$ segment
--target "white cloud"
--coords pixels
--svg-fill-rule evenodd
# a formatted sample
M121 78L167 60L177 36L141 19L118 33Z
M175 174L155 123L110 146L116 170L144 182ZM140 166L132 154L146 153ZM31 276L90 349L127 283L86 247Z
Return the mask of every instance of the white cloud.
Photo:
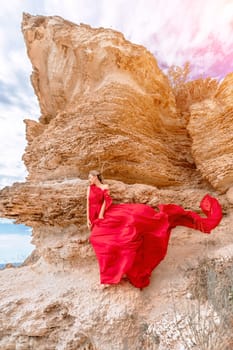
M4 218L0 218L0 224L13 224L13 220L8 219Z
M28 118L33 116L33 103L31 108L32 113L28 112L21 108L17 106L18 102L16 97L15 105L0 105L0 173L0 188L11 184L16 181L23 180L27 174L27 171L25 166L21 159L26 145L25 130L25 125L22 119Z
M102 1L88 0L80 0L76 1L70 0L51 0L49 1L43 1L44 5L44 9L42 10L41 14L50 15L58 15L76 23L86 23L90 24L94 26L98 21L99 16L101 15L102 9ZM111 5L109 2L108 7Z
M30 243L31 241L31 236L29 235L11 234L0 234L0 263L17 262L21 262L26 259L27 255L28 257L32 251L35 247Z

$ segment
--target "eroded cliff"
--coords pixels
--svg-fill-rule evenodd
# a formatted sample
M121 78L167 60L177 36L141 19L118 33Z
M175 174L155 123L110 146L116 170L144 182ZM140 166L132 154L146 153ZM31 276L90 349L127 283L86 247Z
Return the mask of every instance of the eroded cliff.
M190 141L184 124L177 114L175 100L167 78L158 67L156 60L144 47L130 43L118 32L106 29L94 29L86 25L77 26L58 17L34 17L25 15L22 27L29 56L33 66L32 81L40 106L42 115L39 122L26 121L28 145L24 156L24 160L29 172L28 180L38 181L48 179L55 179L79 177L85 178L90 168L103 167L106 177L130 183L138 182L160 186L166 186L188 182L193 173L194 166L190 151Z
M0 349L64 349L68 350L87 349L110 350L143 349L167 349L175 344L176 339L170 338L170 344L148 337L147 326L173 316L169 301L169 287L174 282L176 300L185 299L189 281L181 267L188 262L192 266L196 265L198 257L205 255L224 256L231 242L232 178L233 171L232 152L232 75L227 76L222 83L201 80L185 84L175 93L165 75L159 68L155 59L144 47L133 44L126 40L121 33L108 29L94 29L86 25L76 25L59 17L32 16L26 13L23 18L22 28L29 57L33 65L32 83L40 105L41 115L39 121L26 120L26 135L28 143L23 158L29 173L25 183L17 183L0 191L0 215L33 226L32 243L36 246L37 261L16 269L6 269L0 273L1 288ZM115 202L141 202L155 207L160 203L177 203L188 209L197 210L202 196L207 192L217 197L221 202L225 216L221 224L209 238L184 228L176 229L170 243L171 249L165 261L156 269L149 287L141 292L125 281L104 291L99 290L98 265L88 239L89 233L86 228L85 204L88 172L94 168L102 169Z

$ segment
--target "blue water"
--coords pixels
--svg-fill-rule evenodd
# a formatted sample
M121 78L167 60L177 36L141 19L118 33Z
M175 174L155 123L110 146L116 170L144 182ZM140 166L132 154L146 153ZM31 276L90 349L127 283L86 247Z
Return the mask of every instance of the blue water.
M32 230L30 227L20 224L15 224L12 220L0 219L0 270L6 263L12 263L17 265L23 262L31 253L34 250L35 246L31 244L32 235L31 237Z

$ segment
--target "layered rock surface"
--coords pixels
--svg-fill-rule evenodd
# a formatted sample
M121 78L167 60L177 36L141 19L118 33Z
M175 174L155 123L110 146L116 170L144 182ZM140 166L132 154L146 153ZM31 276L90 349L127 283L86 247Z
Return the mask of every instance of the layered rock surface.
M232 87L233 81L233 74L229 74L219 86L213 98L205 100L201 102L193 104L190 108L191 115L188 126L189 132L192 138L192 153L197 167L205 178L212 184L212 186L220 191L224 192L232 186L233 182L233 133L232 129L233 121L233 91Z
M181 267L185 260L194 266L196 257L214 253L216 249L227 246L230 241L232 219L229 215L232 207L232 99L231 74L221 84L205 81L189 82L176 97L168 79L158 67L155 59L144 47L132 44L126 40L121 33L108 29L94 29L86 25L78 26L59 17L27 16L23 18L22 28L29 57L33 65L32 83L40 105L41 115L39 122L26 119L26 135L28 143L23 158L29 172L26 183L17 183L0 191L0 215L33 227L32 243L36 246L35 259L29 259L22 268L1 270L0 277L1 312L0 321L0 350L21 349L105 350L156 349L156 343L145 344L145 327L168 308L168 285L171 280L177 285L177 301L186 290L185 278ZM115 202L135 202L146 203L155 208L160 203L177 203L188 209L197 210L201 199L207 192L219 198L226 216L213 237L205 237L187 229L177 229L171 242L171 254L156 270L152 277L152 283L143 293L124 282L105 291L99 291L98 265L88 239L89 233L86 228L86 175L93 167L102 169Z
M15 220L16 223L23 223L29 226L33 227L33 232L32 243L36 246L37 252L41 257L49 263L56 264L65 263L69 265L75 264L80 260L84 260L88 261L94 257L94 255L88 240L89 234L86 228L86 195L87 181L76 179L63 181L50 181L39 183L32 182L20 183L15 183L13 186L4 188L0 193L0 209L1 215ZM202 198L206 193L206 188L200 189L195 189L183 188L178 190L167 189L159 190L153 186L145 185L128 185L118 181L108 180L114 202L144 203L148 204L156 209L158 203L180 203L188 210L193 210L200 211L199 204ZM229 201L223 196L218 196L225 213L230 205ZM209 189L209 193L215 194L214 192Z
M182 121L177 114L175 100L167 78L158 67L155 59L144 47L130 43L119 32L105 29L94 29L86 25L77 26L59 17L36 17L25 15L22 27L29 57L33 66L32 83L39 101L42 115L38 123L26 120L28 145L24 156L24 160L29 172L28 179L34 181L78 177L85 178L91 168L103 168L106 177L121 180L128 183L136 182L164 186L188 182L193 173L193 162L190 152L190 140Z

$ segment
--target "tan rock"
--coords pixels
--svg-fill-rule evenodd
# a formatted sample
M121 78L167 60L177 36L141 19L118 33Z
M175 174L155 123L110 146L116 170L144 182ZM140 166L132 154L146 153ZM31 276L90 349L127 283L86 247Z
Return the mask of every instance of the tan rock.
M0 211L2 216L14 219L16 223L23 223L33 228L32 239L31 243L35 245L37 254L45 259L49 264L62 264L73 265L82 260L88 260L93 259L94 255L93 251L89 243L89 232L86 226L86 199L87 181L76 179L63 181L57 181L17 183L10 187L5 187L0 193ZM161 203L175 203L181 205L186 209L200 211L199 204L202 198L206 193L206 188L200 189L183 188L175 189L166 189L160 190L152 186L140 184L128 185L118 181L107 180L114 203L124 202L149 204L156 209L157 205ZM224 196L218 196L225 213L230 205ZM216 195L213 191L212 195Z
M139 339L141 321L138 322L140 316L137 312L137 308L142 305L143 299L141 292L125 282L108 290L103 291L99 287L97 262L89 262L88 266L78 265L75 270L64 270L53 269L41 260L34 265L13 269L2 270L0 274L1 313L0 318L0 350L15 349L35 349L39 350L60 348L73 350L82 349L97 349L106 350L110 348L123 349L126 343L136 349Z
M229 202L229 203L233 204L233 187L230 187L228 191L226 193L226 197Z
M197 168L201 172L202 176L208 180L215 189L224 192L233 185L233 135L232 131L233 117L233 103L232 105L233 95L232 85L233 81L233 74L229 74L219 86L214 98L205 100L202 102L194 104L190 107L191 115L188 126L189 132L192 138L192 152Z
M23 158L29 172L28 179L34 181L78 177L85 178L91 168L104 168L105 177L121 180L128 183L144 183L160 186L166 186L190 182L190 178L195 178L196 174L193 170L193 161L190 151L190 140L182 120L177 116L175 100L167 78L158 67L156 60L144 47L127 42L121 33L108 29L94 29L86 25L78 26L59 17L48 17L24 15L22 27L29 57L33 65L32 82L39 101L42 115L37 125L27 122L27 138L29 142Z
M190 119L190 107L194 104L201 102L207 99L213 99L216 92L218 88L219 83L216 79L210 78L204 79L199 79L183 82L179 78L178 80L173 88L173 90L176 100L176 104L178 112L184 120L188 123ZM169 80L172 80L171 76Z
M200 173L216 188L226 188L230 149L225 143L228 139L230 127L230 118L223 121L218 114L219 100L224 111L231 105L231 92L228 80L221 84L217 94L215 82L190 83L183 92L175 96L167 78L158 67L155 58L144 48L126 41L121 33L101 28L95 29L85 25L78 26L59 17L48 17L24 15L22 27L28 51L33 67L32 81L41 109L40 121L25 120L28 144L23 158L29 171L26 183L17 183L0 191L0 215L33 227L32 242L35 246L34 252L18 269L10 268L0 271L0 350L58 349L71 350L116 350L157 348L159 341L164 349L170 349L177 341L177 335L167 331L169 323L166 318L174 318L170 289L174 285L174 300L181 305L189 293L186 264L192 270L197 264L197 259L212 254L225 256L231 243L232 218L230 210L232 206L230 189L226 195L218 195ZM99 277L98 264L88 239L89 233L86 227L86 177L89 170L96 167L103 168L114 202L146 203L155 208L160 203L176 203L186 208L198 211L200 201L207 192L218 197L227 215L211 236L201 234L188 229L178 228L173 231L166 259L153 272L150 286L141 292L126 281L103 290L99 289ZM201 121L202 112L212 110L211 116ZM207 140L205 128L217 133L217 141L209 133ZM209 159L203 156L200 150L210 150ZM151 331L156 324L161 331L157 335ZM213 162L214 153L219 144L217 162ZM218 181L214 182L211 171L217 173ZM188 126L192 139L185 128L189 120ZM222 170L223 180L219 181Z

